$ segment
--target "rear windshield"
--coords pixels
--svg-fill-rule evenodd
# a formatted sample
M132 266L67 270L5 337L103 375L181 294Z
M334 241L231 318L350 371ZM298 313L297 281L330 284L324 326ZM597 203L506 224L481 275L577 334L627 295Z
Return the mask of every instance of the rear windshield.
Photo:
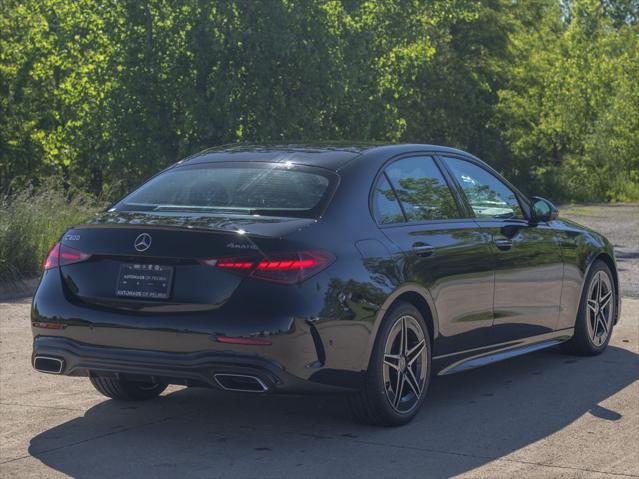
M284 163L269 163L209 164L188 165L171 169L153 178L115 205L114 211L127 211L158 212L162 211L214 213L259 214L274 216L303 217L315 218L321 214L335 186L336 180L335 175L323 170Z

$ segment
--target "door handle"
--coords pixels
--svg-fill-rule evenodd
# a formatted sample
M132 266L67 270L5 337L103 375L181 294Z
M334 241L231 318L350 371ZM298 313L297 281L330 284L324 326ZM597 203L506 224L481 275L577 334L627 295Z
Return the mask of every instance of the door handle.
M512 248L513 244L512 240L506 237L500 236L494 238L495 245L496 245L498 249L503 250L509 250Z
M412 251L418 256L422 257L426 257L430 256L434 253L435 249L432 245L427 244L419 242L412 245Z

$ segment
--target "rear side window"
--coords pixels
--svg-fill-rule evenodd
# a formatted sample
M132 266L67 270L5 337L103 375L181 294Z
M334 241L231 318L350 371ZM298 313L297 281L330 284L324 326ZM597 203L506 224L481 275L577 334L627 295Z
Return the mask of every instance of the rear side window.
M379 177L373 193L373 210L374 216L378 224L387 224L403 222L405 221L403 213L393 190L388 182L385 173Z
M514 218L525 219L517 197L513 191L496 177L481 167L467 161L455 158L446 157L444 160L463 190L477 218Z
M115 210L155 212L163 211L216 213L221 212L241 214L260 214L273 216L316 217L320 215L336 182L335 176L326 171L313 168L287 165L279 163L214 164L213 163L173 168L155 177L114 206Z
M397 160L387 167L386 172L401 202L408 221L437 220L459 218L460 214L454 198L442 174L432 158L425 156L420 156Z

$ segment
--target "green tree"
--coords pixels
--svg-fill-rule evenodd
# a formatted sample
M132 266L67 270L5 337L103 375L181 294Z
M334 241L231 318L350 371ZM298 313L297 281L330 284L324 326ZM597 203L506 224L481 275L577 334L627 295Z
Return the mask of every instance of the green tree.
M510 37L516 60L511 66L507 83L500 93L500 100L495 121L503 132L503 138L509 144L511 156L510 168L524 181L530 181L529 190L536 189L557 199L600 200L637 198L639 175L637 140L638 93L637 57L639 32L636 22L619 22L619 14L609 15L611 2L601 2L597 0L576 0L560 4L550 0L539 2L533 16L525 3L516 13L519 17L518 28Z
M636 0L549 0L519 1L325 0L144 0L137 2L91 2L87 0L3 0L0 19L0 189L5 194L53 175L63 175L65 187L116 196L160 169L204 147L233 142L307 142L321 140L370 140L437 143L466 148L516 178L525 190L543 193L555 199L616 200L639 198L638 4Z

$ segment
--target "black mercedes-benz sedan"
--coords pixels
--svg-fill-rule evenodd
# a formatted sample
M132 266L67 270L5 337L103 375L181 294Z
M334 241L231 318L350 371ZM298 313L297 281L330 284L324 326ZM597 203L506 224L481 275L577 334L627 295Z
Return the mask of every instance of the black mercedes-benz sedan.
M524 195L481 160L460 150L429 145L410 144L383 146L240 146L203 151L166 169L96 217L67 231L49 251L32 307L33 368L46 373L87 377L100 393L118 400L141 400L157 396L170 384L256 393L346 393L356 419L382 425L402 425L415 416L425 398L431 375L458 372L557 344L573 354L600 354L606 347L620 312L619 288L613 249L607 238L573 222L561 219L550 201Z

